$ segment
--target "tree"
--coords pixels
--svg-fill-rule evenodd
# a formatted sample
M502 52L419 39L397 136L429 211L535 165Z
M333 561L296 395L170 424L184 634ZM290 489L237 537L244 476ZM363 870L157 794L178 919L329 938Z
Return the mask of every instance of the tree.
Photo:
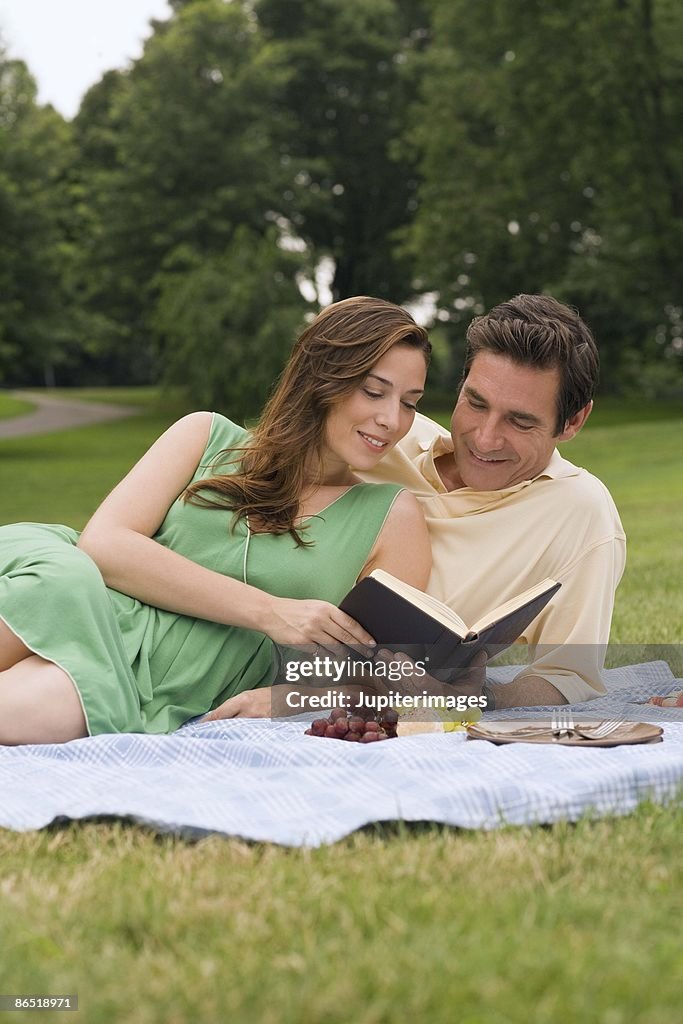
M8 384L53 383L56 367L66 360L73 341L73 321L67 295L68 270L72 254L67 238L68 202L63 186L70 153L69 125L50 107L39 107L36 102L36 85L23 61L9 59L0 50L0 220L2 224L2 244L0 248L0 378Z
M428 34L424 4L413 0L257 0L254 7L263 32L277 47L292 71L280 96L278 109L296 114L295 129L281 147L283 156L295 172L283 195L283 210L316 258L332 256L335 268L332 289L335 299L366 292L398 301L413 294L412 262L397 250L395 232L410 220L415 203L417 177L412 154L399 154L395 148L404 128L407 107L415 87L416 63L412 58L425 44Z
M564 274L556 283L557 292L587 309L609 366L625 384L643 393L683 391L683 306L681 301L680 268L683 257L683 139L680 128L682 118L683 10L670 0L641 0L622 3L604 6L594 25L594 50L598 71L598 89L594 87L597 121L587 143L584 160L591 165L592 214L576 240Z
M656 350L655 336L667 333L662 325L679 306L679 268L683 254L680 68L683 15L673 0L579 0L571 5L525 0L485 0L475 5L459 0L434 0L434 45L428 54L422 96L412 124L422 154L420 207L408 245L424 271L426 286L438 289L443 312L455 324L516 292L549 290L578 305L596 330L610 375L626 374ZM675 351L671 334L663 347Z
M180 384L196 404L223 411L236 421L257 414L264 402L271 384L282 368L302 320L304 304L296 283L296 275L301 261L297 254L281 249L276 228L263 236L244 225L238 228L224 253L207 257L191 250L175 249L172 264L160 275L157 283L160 294L154 325L164 338L164 378L167 383Z
M120 257L116 229L126 198L118 180L117 162L118 156L117 137L120 127L115 110L119 96L126 87L127 74L120 71L110 71L84 95L78 114L72 123L74 153L67 182L72 202L72 288L74 312L78 319L80 344L77 360L72 367L69 383L92 384L142 383L150 378L150 360L147 347L132 339L133 331L120 274Z
M274 114L274 97L283 86L287 72L275 55L263 45L247 3L199 0L181 5L171 21L156 24L142 57L128 73L103 80L88 96L75 122L76 136L85 155L83 185L92 231L84 279L89 309L99 309L109 323L123 328L117 346L139 378L158 376L163 364L164 339L157 334L166 317L157 315L160 273L170 274L189 251L208 262L233 246L239 228L246 225L255 236L264 236L273 226L273 202L281 191L285 173L278 160L278 140L291 132L285 113Z

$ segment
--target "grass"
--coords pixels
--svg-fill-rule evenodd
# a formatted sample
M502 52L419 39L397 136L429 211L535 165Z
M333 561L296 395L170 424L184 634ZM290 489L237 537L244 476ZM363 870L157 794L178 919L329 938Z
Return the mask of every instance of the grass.
M68 399L76 397L79 401L108 403L144 407L152 411L161 409L167 401L177 406L183 406L182 400L178 398L176 394L170 392L160 393L158 387L149 387L106 387L70 388L58 388L50 389L48 394Z
M50 434L21 438L0 440L0 456L3 462L6 480L12 480L12 486L3 488L0 498L0 523L24 521L63 522L80 530L105 495L167 426L187 410L181 399L173 395L160 397L153 389L78 389L64 394L74 397L140 406L144 413L133 418Z
M34 407L30 402L18 399L10 395L4 394L0 390L0 420L13 418L31 412Z
M24 835L0 834L3 874L0 925L3 938L0 991L77 993L88 1023L226 1021L292 1024L303 1022L386 1024L404 1021L521 1024L583 1021L610 1024L673 1024L680 1014L681 959L678 942L683 886L680 845L683 811L644 806L630 818L533 829L508 829L486 834L432 828L383 828L316 851L295 851L214 838L195 844L153 836L121 824L93 824Z
M469 833L435 827L379 826L319 851L291 850L215 838L192 844L119 823L83 823L26 835L0 831L0 993L77 992L86 1022L181 1022L233 1020L239 1024L444 1022L466 1024L574 1024L671 1024L679 1018L683 969L679 941L683 885L680 849L683 808L644 806L629 817L542 828ZM617 499L630 540L629 567L618 596L615 630L619 640L680 643L681 503L680 408L607 407L563 453L601 475ZM144 413L135 419L43 437L0 441L6 484L0 492L0 523L29 517L81 526L100 499L166 424L183 411L179 402L143 393Z
M618 592L612 631L612 641L620 643L683 643L683 630L679 605L683 572L683 454L681 443L682 418L622 423L617 426L599 425L583 433L562 449L568 458L592 470L607 484L619 509L628 541L627 567Z

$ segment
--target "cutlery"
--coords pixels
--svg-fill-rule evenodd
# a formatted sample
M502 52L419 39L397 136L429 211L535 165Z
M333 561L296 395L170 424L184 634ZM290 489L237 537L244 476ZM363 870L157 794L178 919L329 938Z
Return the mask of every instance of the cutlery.
M574 731L581 737L588 740L601 739L605 738L613 733L623 724L623 720L618 720L607 720L594 727L586 727L576 726Z
M570 738L575 729L572 715L568 712L562 710L554 712L551 721L551 730L555 739L560 739L564 737Z

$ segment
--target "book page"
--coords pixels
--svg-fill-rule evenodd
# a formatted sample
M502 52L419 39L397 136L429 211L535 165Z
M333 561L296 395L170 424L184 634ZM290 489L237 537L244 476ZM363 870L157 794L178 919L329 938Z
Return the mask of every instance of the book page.
M555 580L547 578L537 584L493 609L471 626L472 633L479 633L493 624L501 620L516 610L557 585Z
M378 569L371 572L369 576L429 615L438 622L463 637L469 632L468 627L461 617L441 601L400 580L383 570Z

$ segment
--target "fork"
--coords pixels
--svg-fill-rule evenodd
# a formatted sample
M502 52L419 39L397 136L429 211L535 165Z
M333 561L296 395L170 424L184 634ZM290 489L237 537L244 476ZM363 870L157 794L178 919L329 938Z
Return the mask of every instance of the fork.
M623 721L618 719L604 721L595 727L589 727L587 731L582 730L579 726L575 730L581 737L589 740L600 739L604 738L610 735L623 724Z
M551 730L555 739L559 740L564 737L570 737L575 729L573 718L571 713L562 710L553 713L551 721Z

